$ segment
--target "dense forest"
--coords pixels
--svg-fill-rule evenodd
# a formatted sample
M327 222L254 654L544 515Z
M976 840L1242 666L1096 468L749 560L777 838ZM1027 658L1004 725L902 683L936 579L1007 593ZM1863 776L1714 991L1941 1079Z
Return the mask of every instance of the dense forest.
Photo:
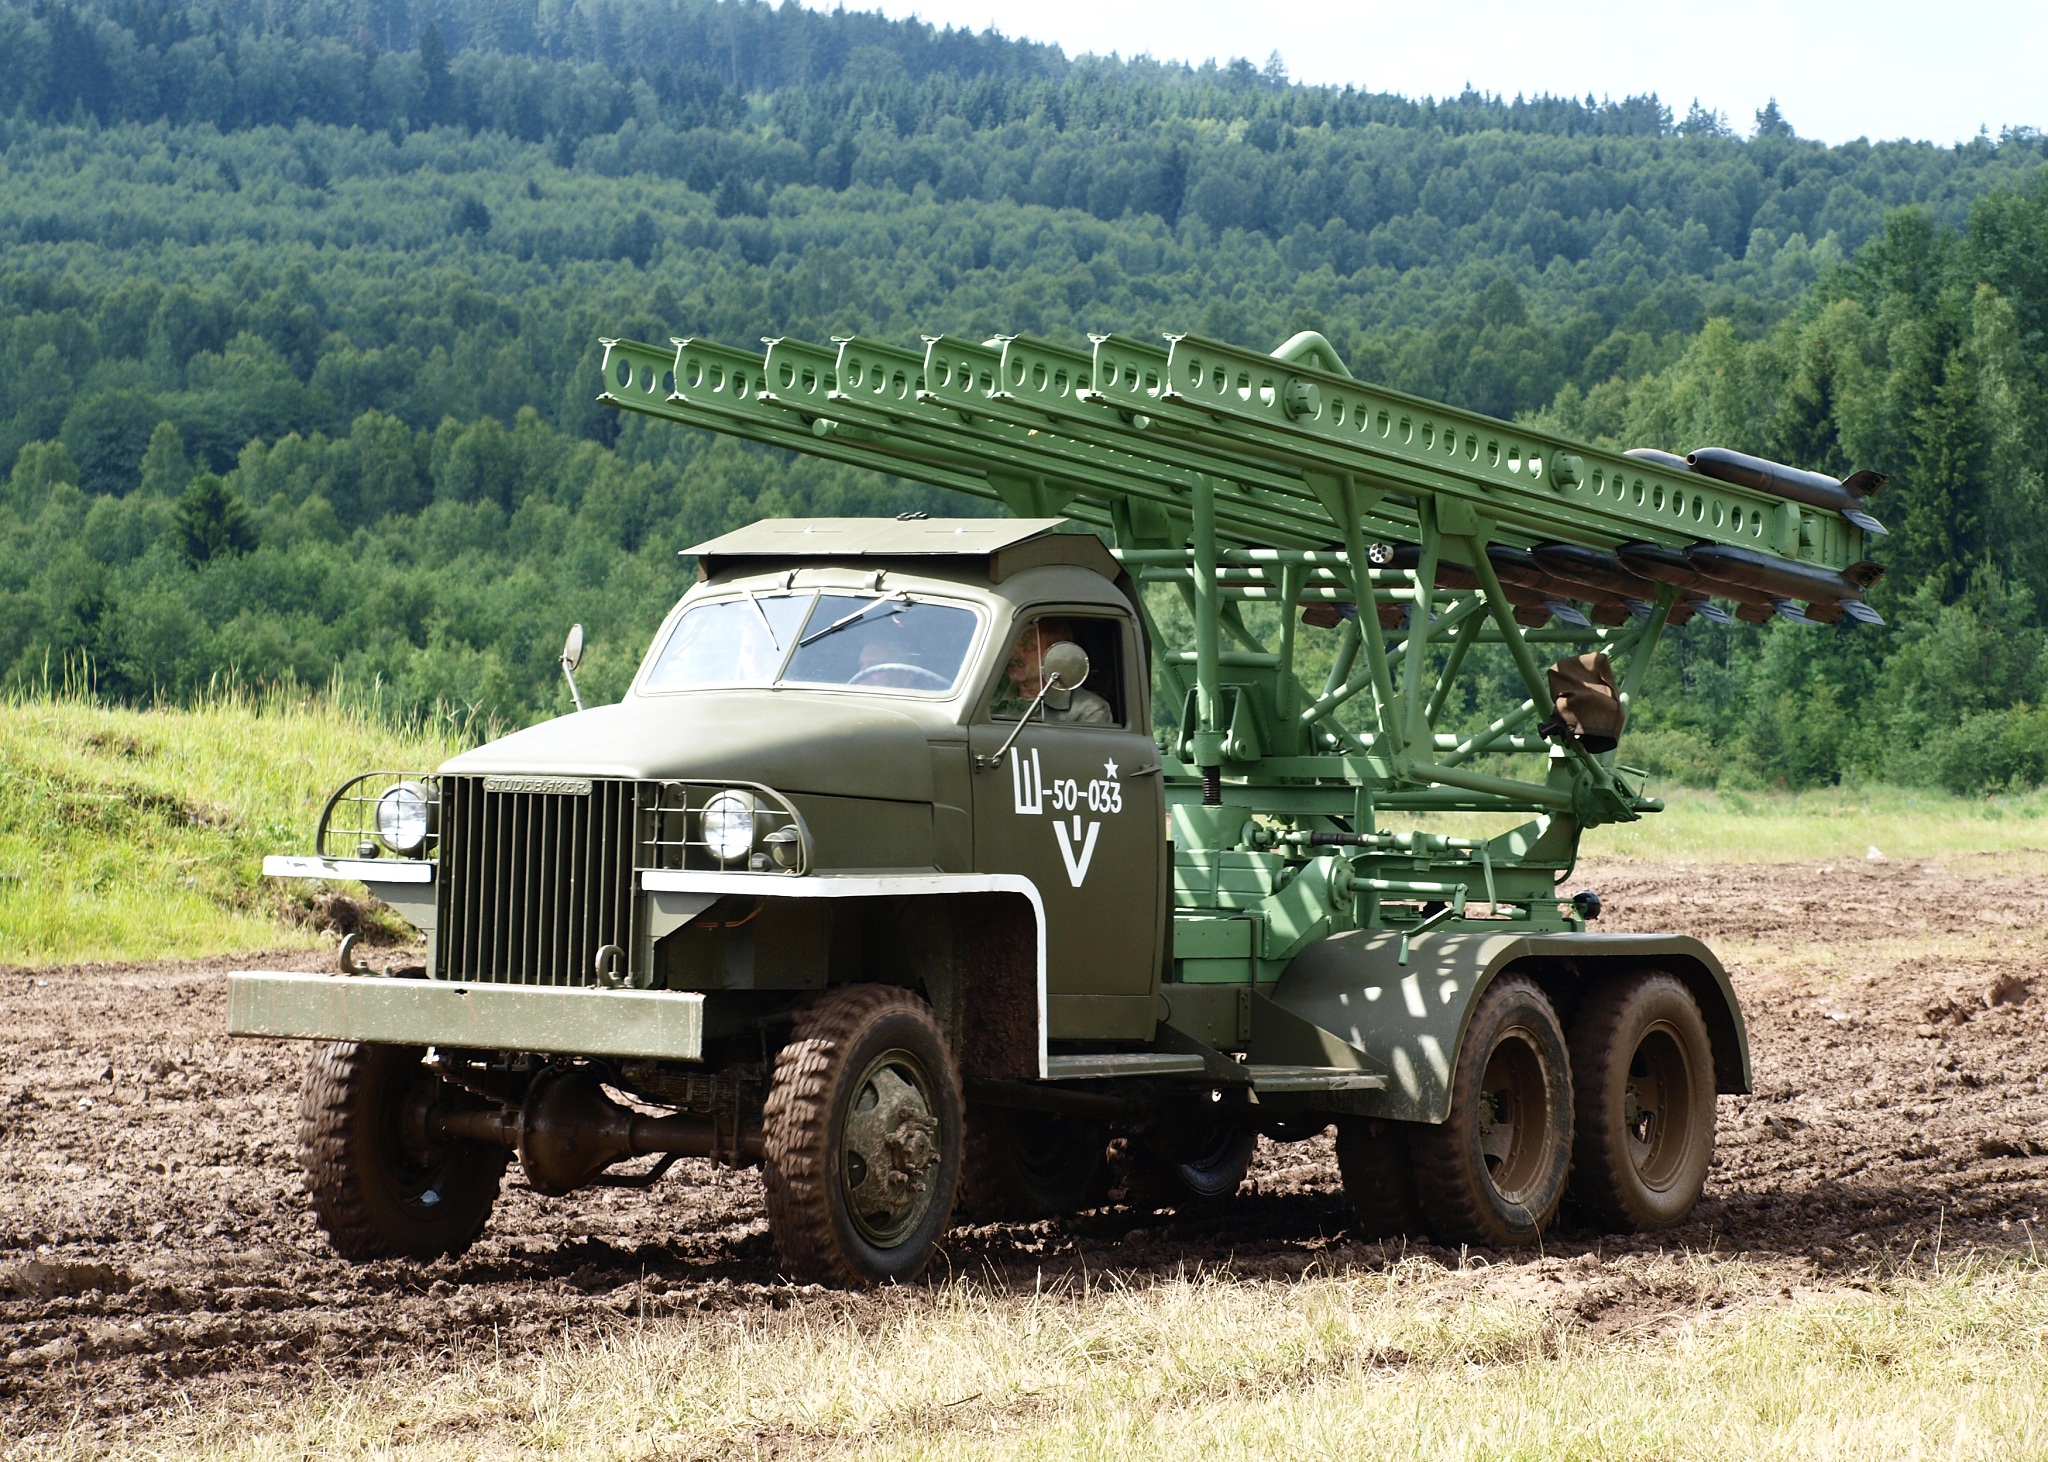
M553 656L571 619L591 627L588 689L615 695L688 572L679 548L761 514L980 510L935 491L618 416L594 406L598 336L977 333L1189 330L1267 345L1304 326L1328 333L1361 377L1618 445L1732 445L1827 469L1887 468L1885 631L1688 627L1639 715L1640 757L1673 774L1804 785L1862 776L1990 789L2048 777L2042 607L2048 592L2048 139L2025 130L1948 149L1907 141L1821 146L1770 107L1739 130L1695 104L1681 119L1657 97L1422 100L1289 83L1280 59L1215 66L1065 56L1055 48L867 15L718 0L232 0L214 5L0 2L0 678L16 687L81 674L110 699L186 698L218 678L343 684L403 712L441 706L514 721L564 706Z

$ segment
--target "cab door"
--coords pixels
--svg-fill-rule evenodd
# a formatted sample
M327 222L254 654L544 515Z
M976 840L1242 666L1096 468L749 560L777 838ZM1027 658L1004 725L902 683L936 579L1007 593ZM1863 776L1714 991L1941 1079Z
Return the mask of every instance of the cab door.
M1040 611L1020 623L1019 635L1034 634L1037 623L1055 621L1089 653L1090 673L1083 690L1108 702L1108 716L1090 702L1089 721L1018 719L1021 698L1000 665L982 697L968 738L975 757L973 807L976 870L1023 874L1037 887L1046 914L1048 1030L1053 1039L1151 1039L1156 1015L1164 910L1164 814L1159 752L1145 723L1147 702L1133 674L1143 672L1130 619L1097 609Z

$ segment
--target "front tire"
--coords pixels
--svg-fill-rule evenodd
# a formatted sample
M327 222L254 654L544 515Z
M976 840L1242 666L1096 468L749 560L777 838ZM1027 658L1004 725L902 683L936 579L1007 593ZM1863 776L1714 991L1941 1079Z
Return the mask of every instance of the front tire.
M1622 978L1593 989L1575 1014L1570 1042L1578 1113L1570 1194L1590 1220L1612 1231L1652 1231L1676 1226L1690 1214L1702 1191L1713 1154L1716 1095L1711 1042L1696 1001L1679 979L1654 971Z
M1564 1193L1572 1154L1573 1100L1570 1057L1556 1013L1545 993L1528 979L1510 975L1497 979L1478 1000L1454 1065L1449 1117L1440 1125L1414 1127L1409 1142L1421 1211L1431 1234L1441 1241L1515 1248L1533 1243L1552 1222Z
M777 1056L764 1111L764 1174L770 1230L787 1271L801 1281L856 1288L912 1279L923 1269L951 1220L961 1171L964 1107L955 1059L929 1006L914 994L891 986L857 985L831 990L797 1017L791 1039Z
M481 1233L496 1199L509 1154L499 1147L431 1137L427 1118L439 1095L440 1079L423 1062L422 1048L341 1042L318 1048L309 1066L301 1097L299 1144L307 1191L317 1220L338 1255L353 1262L395 1257L426 1260L463 1253Z

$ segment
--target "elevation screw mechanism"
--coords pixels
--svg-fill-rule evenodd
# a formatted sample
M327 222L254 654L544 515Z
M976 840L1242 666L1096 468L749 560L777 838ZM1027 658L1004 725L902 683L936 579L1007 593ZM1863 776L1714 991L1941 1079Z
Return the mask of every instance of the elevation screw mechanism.
M1590 890L1583 890L1574 894L1571 899L1573 908L1580 918L1587 921L1598 920L1602 911L1602 900L1597 892Z

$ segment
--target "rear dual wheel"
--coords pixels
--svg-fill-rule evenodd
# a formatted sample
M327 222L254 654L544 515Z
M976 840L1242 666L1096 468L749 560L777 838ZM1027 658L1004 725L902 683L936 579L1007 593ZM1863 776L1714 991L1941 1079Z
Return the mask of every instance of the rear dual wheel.
M1422 1225L1441 1241L1508 1247L1531 1244L1550 1226L1567 1191L1584 1217L1609 1232L1669 1229L1686 1219L1700 1196L1713 1152L1715 1088L1711 1042L1696 1001L1680 980L1663 972L1622 975L1591 987L1577 1004L1568 1040L1545 993L1525 977L1507 976L1488 987L1472 1016L1454 1070L1449 1118L1439 1126L1349 1119L1339 1126L1338 1157L1346 1192L1365 1234L1384 1238Z
M1564 1195L1573 1146L1572 1068L1564 1034L1548 996L1529 979L1511 974L1495 980L1481 996L1468 1024L1452 1073L1450 1114L1442 1124L1410 1126L1408 1143L1419 1209L1430 1233L1442 1241L1512 1248L1533 1243L1551 1224Z
M1575 1205L1595 1224L1612 1231L1649 1231L1672 1227L1686 1219L1701 1193L1713 1153L1716 1088L1710 1040L1696 1000L1682 982L1667 973L1649 972L1614 980L1590 990L1575 1013L1569 1044L1578 1114L1570 1190Z

